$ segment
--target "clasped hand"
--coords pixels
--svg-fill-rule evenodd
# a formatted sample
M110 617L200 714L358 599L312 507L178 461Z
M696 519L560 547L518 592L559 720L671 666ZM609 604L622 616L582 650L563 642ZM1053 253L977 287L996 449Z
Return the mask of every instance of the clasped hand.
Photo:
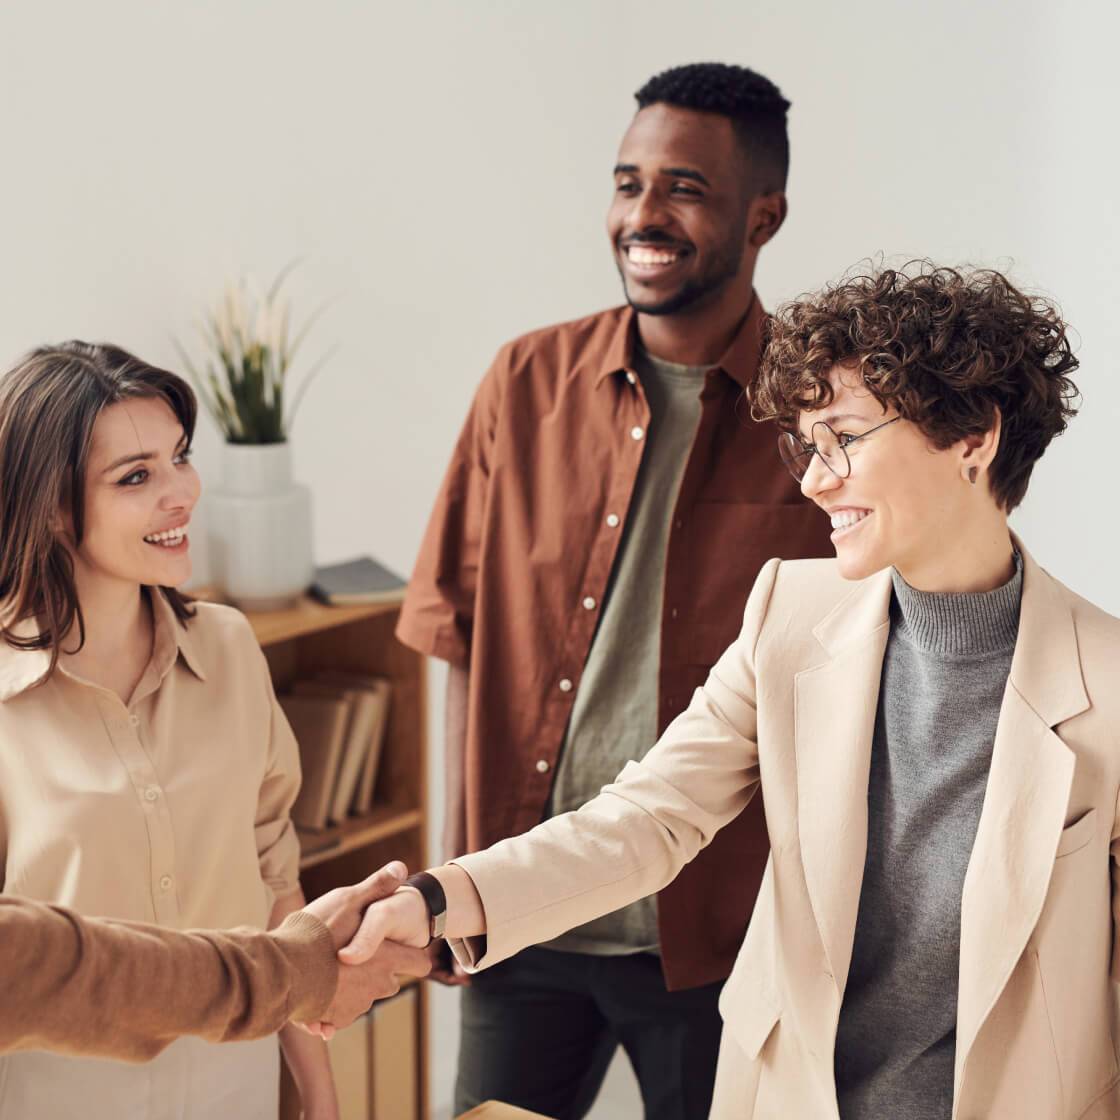
M321 920L330 929L339 961L339 975L335 993L320 1022L300 1026L326 1039L364 1013L374 1001L396 995L403 977L424 977L430 970L430 959L423 947L427 941L427 911L418 893L411 889L395 894L407 875L406 865L395 860L354 886L335 889L310 902L304 909ZM415 916L418 910L419 931Z

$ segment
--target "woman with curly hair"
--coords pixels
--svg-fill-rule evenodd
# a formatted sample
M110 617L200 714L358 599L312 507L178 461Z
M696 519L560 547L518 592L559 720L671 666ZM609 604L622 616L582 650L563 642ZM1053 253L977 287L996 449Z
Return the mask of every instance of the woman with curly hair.
M656 746L581 810L437 870L369 909L361 944L342 954L357 960L387 937L420 942L444 928L461 960L477 969L662 887L762 788L772 851L753 917L720 1002L725 1024L712 1120L1110 1119L1120 1115L1116 921L1120 622L1076 596L1039 566L1007 525L1039 458L1073 413L1075 361L1058 311L992 272L967 273L920 264L848 279L780 310L751 400L755 418L778 422L781 454L803 490L832 519L836 559L768 563L751 593L740 635Z

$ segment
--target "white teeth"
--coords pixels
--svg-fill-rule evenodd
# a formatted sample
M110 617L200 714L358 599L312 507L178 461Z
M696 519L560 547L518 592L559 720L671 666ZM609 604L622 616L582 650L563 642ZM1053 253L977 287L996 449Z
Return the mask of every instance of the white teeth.
M641 265L668 265L674 263L678 257L678 253L637 246L631 246L627 249L630 262Z
M868 516L870 511L864 511L844 510L831 514L831 525L834 530L848 528L856 524Z
M187 527L182 525L181 527L146 536L144 540L148 543L158 544L172 546L181 542L186 533Z

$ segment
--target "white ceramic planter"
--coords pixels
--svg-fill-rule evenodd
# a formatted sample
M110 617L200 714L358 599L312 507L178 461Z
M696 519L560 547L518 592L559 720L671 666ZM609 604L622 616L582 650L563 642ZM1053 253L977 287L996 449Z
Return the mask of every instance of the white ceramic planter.
M209 521L209 551L215 582L236 605L248 610L278 609L291 604L309 584L313 573L311 509L310 490L292 480L289 444L242 445L226 443L223 449L222 488L208 493Z

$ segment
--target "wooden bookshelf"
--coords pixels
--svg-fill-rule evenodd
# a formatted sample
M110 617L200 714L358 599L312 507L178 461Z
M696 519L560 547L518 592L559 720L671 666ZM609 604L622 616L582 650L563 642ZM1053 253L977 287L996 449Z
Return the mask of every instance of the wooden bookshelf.
M393 636L402 599L367 606L329 607L305 597L293 608L272 612L248 612L247 616L265 653L277 692L283 692L297 679L324 670L340 670L389 678L392 686L390 710L375 789L373 812L321 831L302 835L301 881L308 898L359 880L391 859L403 859L411 871L426 867L427 791L426 766L426 673L424 657L402 646ZM420 983L414 1052L416 1056L417 1116L428 1117L428 1002L426 985ZM370 1120L391 1120L395 1117L376 1115L371 1103Z

